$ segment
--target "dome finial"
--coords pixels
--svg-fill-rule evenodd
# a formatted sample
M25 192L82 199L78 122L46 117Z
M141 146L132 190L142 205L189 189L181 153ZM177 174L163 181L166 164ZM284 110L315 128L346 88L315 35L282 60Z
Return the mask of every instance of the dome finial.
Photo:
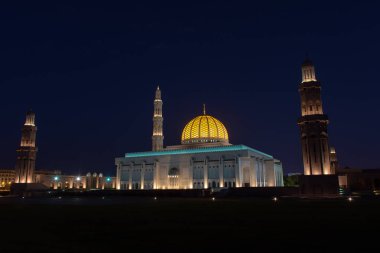
M155 92L155 99L157 100L161 100L161 89L160 91L159 86L157 86L157 88Z
M206 115L206 107L204 103L203 106L203 114Z

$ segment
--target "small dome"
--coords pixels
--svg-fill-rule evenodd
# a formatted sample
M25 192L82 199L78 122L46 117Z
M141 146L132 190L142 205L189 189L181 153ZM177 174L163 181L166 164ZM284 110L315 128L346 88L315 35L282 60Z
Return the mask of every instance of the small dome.
M209 115L203 114L205 115L198 116L191 120L184 128L182 133L181 142L182 144L201 143L212 143L219 142L228 143L228 133L224 125L217 119Z

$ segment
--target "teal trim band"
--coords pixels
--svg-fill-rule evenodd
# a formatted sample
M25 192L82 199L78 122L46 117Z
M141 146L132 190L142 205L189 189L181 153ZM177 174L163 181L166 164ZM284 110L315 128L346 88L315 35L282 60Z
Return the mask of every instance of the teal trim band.
M231 145L229 146L207 147L199 148L185 149L171 150L151 151L143 152L127 153L125 154L125 158L132 158L145 157L158 156L173 155L194 154L202 153L217 152L239 151L243 151L245 150L254 152L262 155L268 158L273 159L273 157L272 156L244 145Z

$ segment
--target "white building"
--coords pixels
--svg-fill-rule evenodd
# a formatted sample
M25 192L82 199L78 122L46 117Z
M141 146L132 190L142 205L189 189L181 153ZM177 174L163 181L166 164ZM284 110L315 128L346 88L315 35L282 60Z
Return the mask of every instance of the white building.
M207 114L204 107L203 115L197 116L188 123L183 130L181 140L181 145L163 147L163 125L161 91L157 88L154 103L152 151L131 153L127 153L124 157L116 158L115 163L117 167L116 185L117 189L197 189L227 187L266 187L283 186L283 174L281 162L269 155L244 145L233 145L229 143L227 130L219 120Z

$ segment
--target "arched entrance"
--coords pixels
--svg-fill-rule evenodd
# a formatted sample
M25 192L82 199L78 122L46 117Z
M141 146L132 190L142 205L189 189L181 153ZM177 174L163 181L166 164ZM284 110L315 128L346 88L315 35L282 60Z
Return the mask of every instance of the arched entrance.
M250 169L249 167L245 167L244 169L243 167L243 186L246 187L250 187Z

